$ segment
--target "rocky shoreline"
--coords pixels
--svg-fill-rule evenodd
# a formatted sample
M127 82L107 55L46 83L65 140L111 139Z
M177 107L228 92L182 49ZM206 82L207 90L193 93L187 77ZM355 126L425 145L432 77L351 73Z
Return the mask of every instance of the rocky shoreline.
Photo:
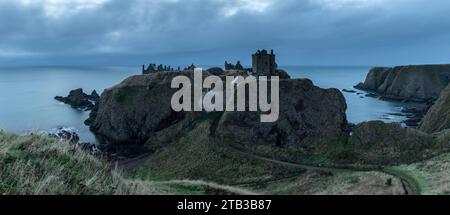
M392 112L387 112L380 116L379 117L380 120L385 120L390 121L394 117L398 117L405 118L398 122L403 124L405 127L412 128L418 128L421 122L433 104L433 102L408 102L404 100L392 100L395 102L400 102L404 104L398 111ZM355 87L356 90L348 89L343 89L342 92L345 93L353 94L357 96L362 99L369 98L391 101L391 99L384 98L376 93L372 92L368 92L366 91Z
M58 139L62 142L68 143L71 145L77 146L81 148L81 149L94 156L99 158L102 157L103 152L99 149L98 145L87 142L81 142L78 134L76 130L72 128L60 127L59 127L49 132L45 132L48 136L54 138Z
M441 93L450 82L450 65L418 65L414 66L382 67L375 67L370 70L365 81L354 86L355 89L361 90L367 92L366 97L370 97L382 100L393 101L398 101L404 103L416 103L421 104L416 107L410 108L404 108L398 113L393 113L407 118L401 122L407 127L418 128L421 124L429 110L431 109ZM348 90L344 92L352 92Z

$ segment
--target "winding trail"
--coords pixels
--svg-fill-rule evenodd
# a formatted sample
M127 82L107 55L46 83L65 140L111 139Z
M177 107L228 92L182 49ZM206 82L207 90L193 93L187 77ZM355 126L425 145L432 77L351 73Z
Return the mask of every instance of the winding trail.
M337 173L360 172L375 171L382 172L393 177L398 178L401 182L405 195L419 195L412 188L411 183L406 179L399 175L379 169L371 169L363 171L350 168L321 167L307 165L289 162L277 160L258 155L248 152L243 151L227 144L219 144L232 152L245 157L250 157L262 161L270 162L284 166L290 167L294 167L304 169L308 171L316 171L330 173ZM112 167L119 171L130 171L136 168L141 164L150 158L154 154L150 153L147 153L137 157L124 160L118 161L111 163Z
M378 171L399 179L402 185L403 190L405 195L416 195L419 193L415 193L410 183L407 179L402 178L401 176L397 175L378 169L369 170L363 171L350 168L346 169L342 168L326 167L319 167L306 165L283 161L273 159L253 154L248 152L242 151L236 148L226 144L220 144L233 152L247 157L251 157L255 159L263 161L270 162L281 165L291 167L295 167L304 169L308 171L317 171L331 173L336 173L355 172Z
M250 157L259 160L273 163L289 167L294 167L304 169L310 171L316 171L332 173L352 172L352 170L348 169L342 169L330 167L318 167L300 164L282 161L269 158L257 155L247 152L245 152L231 146L223 144L226 148L234 152L243 156Z

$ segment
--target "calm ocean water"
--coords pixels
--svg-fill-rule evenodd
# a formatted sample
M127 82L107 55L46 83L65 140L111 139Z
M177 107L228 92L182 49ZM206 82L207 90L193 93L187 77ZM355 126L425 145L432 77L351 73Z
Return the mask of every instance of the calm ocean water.
M76 110L53 99L57 95L66 96L70 90L81 87L88 93L95 89L100 93L105 89L119 83L126 78L140 73L140 68L136 67L86 68L61 68L57 67L45 68L0 68L0 129L18 133L24 133L40 131L48 131L60 127L75 128L83 141L95 142L95 138L83 122L88 118L88 113ZM370 67L317 67L292 66L283 68L295 78L309 78L318 86L325 88L351 89L356 84L364 80ZM399 122L403 118L386 114L397 112L405 105L401 103L383 101L371 98L360 98L360 95L344 93L348 106L348 118L350 122L357 123L365 121L379 119L390 122Z

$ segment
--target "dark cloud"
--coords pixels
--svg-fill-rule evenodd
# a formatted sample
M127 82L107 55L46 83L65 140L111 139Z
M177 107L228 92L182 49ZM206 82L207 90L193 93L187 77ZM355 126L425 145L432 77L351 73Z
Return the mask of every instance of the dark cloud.
M450 20L446 17L450 7L450 2L443 0L260 0L93 0L44 0L40 1L20 0L0 0L0 64L80 64L127 65L143 63L149 61L186 64L192 62L205 65L220 64L224 59L235 60L240 59L249 64L249 53L260 48L275 48L279 56L280 64L339 65L376 65L420 63L444 63L449 60Z

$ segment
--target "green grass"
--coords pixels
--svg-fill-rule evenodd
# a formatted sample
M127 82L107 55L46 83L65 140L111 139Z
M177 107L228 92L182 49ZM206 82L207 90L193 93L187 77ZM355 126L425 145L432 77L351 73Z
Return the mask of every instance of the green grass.
M258 183L257 185L243 186L246 188L260 193L280 195L335 195L403 195L404 193L400 180L390 175L379 172L371 171L373 172L346 172L333 174L316 172L311 172L292 178L287 178L282 180L264 183ZM391 185L386 184L388 180L392 181Z
M125 178L110 168L108 164L89 155L77 147L46 136L33 134L24 136L20 136L0 131L0 194L7 195L121 195L163 195L168 194L193 195L206 194L210 192L242 194L249 194L243 190L234 190L228 187L212 183L200 181L164 181L162 176L157 180L140 180L132 178Z
M156 150L155 154L134 171L120 174L110 169L109 165L85 153L79 148L46 136L34 134L23 136L0 132L0 194L24 194L123 195L133 194L150 195L168 194L191 195L214 194L288 194L298 195L309 194L403 194L400 178L407 180L416 194L450 194L450 154L444 154L431 159L413 164L388 167L383 170L376 166L354 165L346 168L364 171L338 173L334 174L303 170L299 168L289 167L239 154L217 141L210 133L218 116L211 114L186 123L181 123L157 133L147 144ZM336 166L326 157L322 159L313 159L308 162L319 166ZM263 149L274 158L289 148L271 152L269 147ZM435 137L442 141L448 141L448 136L439 135ZM335 148L333 153L342 152L342 148ZM308 158L296 158L301 161L308 161ZM295 156L294 152L288 156Z
M450 195L450 153L447 153L428 160L408 165L402 165L388 168L388 171L392 171L396 174L398 174L412 182L414 186L418 188L421 194L430 195Z
M418 172L412 171L406 166L396 166L392 167L386 167L383 171L394 176L396 176L403 179L407 181L410 186L412 190L413 194L418 195L425 193L428 191L428 185L426 180L427 179L422 176Z
M185 179L213 181L224 184L228 184L245 183L256 178L263 178L268 179L295 174L301 174L305 171L303 169L287 167L242 156L235 153L215 142L210 135L210 127L213 120L209 117L205 117L203 121L196 121L196 126L192 126L192 130L186 130L183 125L177 125L162 133L156 134L156 138L150 141L147 145L155 149L155 145L166 145L165 147L159 149L153 156L134 171L128 174L127 177L138 178L146 180L178 180ZM177 134L175 139L172 134ZM167 146L165 142L170 142Z
M235 189L242 188L247 191L266 194L291 194L295 195L314 194L404 194L400 180L390 175L375 171L332 174L313 171L308 171L298 168L288 167L270 162L258 160L245 155L239 154L219 143L210 134L210 127L216 117L206 116L201 120L195 120L193 126L177 125L173 126L166 131L159 132L154 139L150 140L147 144L151 147L163 145L151 158L134 171L126 175L126 177L163 182L184 179L213 181L229 185L227 191L230 187ZM390 179L394 181L392 186L387 186L386 182ZM208 194L208 188L203 191Z

